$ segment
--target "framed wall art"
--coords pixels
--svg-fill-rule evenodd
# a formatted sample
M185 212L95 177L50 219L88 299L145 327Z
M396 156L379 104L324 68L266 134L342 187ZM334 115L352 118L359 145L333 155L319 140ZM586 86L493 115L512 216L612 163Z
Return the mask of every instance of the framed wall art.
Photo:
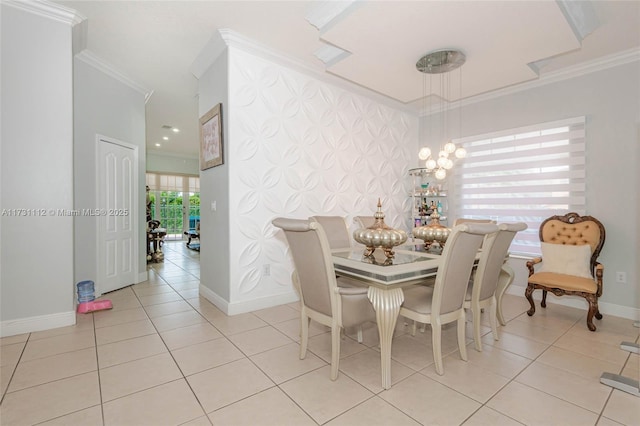
M222 104L218 104L200 118L200 170L205 170L223 164L223 132L222 109Z

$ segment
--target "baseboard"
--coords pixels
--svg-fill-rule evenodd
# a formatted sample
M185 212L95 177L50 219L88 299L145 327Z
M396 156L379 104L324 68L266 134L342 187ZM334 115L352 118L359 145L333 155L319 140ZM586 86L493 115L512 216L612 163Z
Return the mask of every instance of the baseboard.
M0 337L4 337L52 329L67 326L75 325L76 321L76 315L75 311L70 311L53 314L5 321L0 323Z
M600 312L604 315L609 315L629 319L635 321L640 320L640 309L610 303L600 300L598 303ZM574 297L566 296L558 297L548 292L547 299L548 303L571 307L588 311L588 305L585 299L580 297ZM506 293L512 295L524 297L525 287L512 285L507 289ZM542 297L542 291L535 290L532 295L535 301L541 301Z
M207 287L200 285L199 288L199 294L212 303L219 309L228 315L236 315L281 305L296 302L299 300L295 292L265 297L239 302L229 302L218 295Z

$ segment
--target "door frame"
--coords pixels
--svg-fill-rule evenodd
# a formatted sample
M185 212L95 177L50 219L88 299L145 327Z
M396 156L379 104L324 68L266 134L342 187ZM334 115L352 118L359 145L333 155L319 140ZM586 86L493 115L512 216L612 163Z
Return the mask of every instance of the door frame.
M140 201L139 196L139 146L100 134L96 134L95 141L95 180L94 184L96 209L98 209L100 204L99 172L100 148L100 143L108 143L132 150L133 154L133 165L132 180L133 184L132 193L132 205L130 213L133 234L132 261L134 272L134 280L131 284L137 283L140 268L139 261L140 240L139 229L139 205ZM96 278L95 295L97 297L103 294L103 287L100 281L104 279L104 265L101 264L104 255L101 237L101 226L100 221L102 217L98 216L96 224Z

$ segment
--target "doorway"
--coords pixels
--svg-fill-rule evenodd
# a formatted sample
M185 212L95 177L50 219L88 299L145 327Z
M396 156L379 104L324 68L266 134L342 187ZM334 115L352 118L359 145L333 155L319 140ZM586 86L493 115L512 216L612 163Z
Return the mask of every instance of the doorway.
M138 147L130 144L101 136L97 136L97 199L95 215L98 222L97 273L96 294L103 294L135 283L137 273L138 245L138 189Z

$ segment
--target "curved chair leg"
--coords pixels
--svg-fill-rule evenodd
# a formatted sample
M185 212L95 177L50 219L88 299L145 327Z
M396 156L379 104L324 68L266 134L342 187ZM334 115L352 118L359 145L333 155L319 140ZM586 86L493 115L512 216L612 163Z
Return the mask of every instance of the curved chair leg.
M527 300L528 300L530 304L530 308L527 312L528 316L532 316L535 312L535 306L534 301L532 297L532 294L534 290L534 286L532 284L528 284L527 288L525 291L525 296Z
M601 320L603 316L602 315L599 310L598 301L597 295L595 298L595 308L596 306L595 317L596 319Z
M441 324L437 323L432 323L432 340L433 352L435 363L436 372L439 376L444 374L443 362L442 358L441 335Z
M481 311L478 305L474 307L472 307L473 327L474 338L475 348L477 351L482 352L482 346L480 329Z
M498 341L499 339L497 327L497 304L496 300L493 300L492 304L490 307L489 315L491 328L493 337L495 341Z
M300 356L299 354L300 359L305 359L306 355L308 344L310 318L306 316L306 315L303 311L301 314L301 331Z
M593 317L598 309L596 300L595 295L590 295L586 298L589 304L589 308L587 316L587 326L590 331L595 331L596 329L595 325L593 323Z
M341 331L341 327L334 325L331 330L332 340L332 345L331 368L331 380L336 380L338 376L340 349Z
M506 326L506 321L503 315L502 310L502 299L507 289L512 283L514 281L515 273L509 265L505 264L502 268L500 275L499 274L498 284L496 288L495 296L497 301L497 318L499 322L502 326Z
M464 310L461 310L461 314L457 321L457 336L458 344L460 355L462 360L467 361L468 357L467 358L466 343L466 337L465 328L466 324Z
M541 305L542 308L546 308L546 302L547 294L547 290L543 290Z
M358 343L362 343L363 341L363 332L362 325L359 325L357 328L357 339Z

